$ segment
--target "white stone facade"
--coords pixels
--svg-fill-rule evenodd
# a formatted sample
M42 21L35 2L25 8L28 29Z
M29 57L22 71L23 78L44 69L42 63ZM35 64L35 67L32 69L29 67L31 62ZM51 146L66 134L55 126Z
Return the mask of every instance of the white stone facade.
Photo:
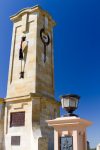
M4 108L3 99L0 99L0 150L3 150L4 148Z
M98 144L96 150L100 150L100 144Z

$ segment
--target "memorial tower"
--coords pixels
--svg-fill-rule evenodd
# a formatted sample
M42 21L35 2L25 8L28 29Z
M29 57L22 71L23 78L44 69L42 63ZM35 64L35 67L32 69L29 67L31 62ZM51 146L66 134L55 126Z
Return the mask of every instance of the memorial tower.
M53 42L53 28L55 24L52 18L48 13L38 6L35 7L24 9L19 12L11 17L11 21L13 22L13 31L12 38L11 51L9 69L8 84L7 91L7 95L5 99L5 117L4 124L5 146L5 150L49 150L53 149L53 129L46 124L45 120L56 118L59 114L59 103L55 101L54 96L54 77Z

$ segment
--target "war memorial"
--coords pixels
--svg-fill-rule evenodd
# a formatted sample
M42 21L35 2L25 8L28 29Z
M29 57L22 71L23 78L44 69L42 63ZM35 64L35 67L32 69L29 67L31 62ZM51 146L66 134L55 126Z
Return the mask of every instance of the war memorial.
M36 6L24 9L12 16L10 18L13 23L13 28L11 48L8 80L7 93L6 98L1 98L0 101L0 150L87 150L87 143L86 128L91 125L91 122L81 118L72 113L77 108L80 97L74 94L65 95L61 96L61 103L56 100L54 96L54 62L53 39L53 28L56 24L48 12L43 10L40 6ZM62 102L62 107L68 111L68 114L60 118L60 107Z

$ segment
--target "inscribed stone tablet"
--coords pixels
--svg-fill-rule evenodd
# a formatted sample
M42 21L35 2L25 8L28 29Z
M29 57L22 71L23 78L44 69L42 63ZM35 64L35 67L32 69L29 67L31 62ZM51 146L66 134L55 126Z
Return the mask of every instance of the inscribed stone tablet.
M25 112L13 112L15 113L11 113L10 118L10 127L24 126L25 124Z
M11 139L11 145L20 145L20 136L12 136Z

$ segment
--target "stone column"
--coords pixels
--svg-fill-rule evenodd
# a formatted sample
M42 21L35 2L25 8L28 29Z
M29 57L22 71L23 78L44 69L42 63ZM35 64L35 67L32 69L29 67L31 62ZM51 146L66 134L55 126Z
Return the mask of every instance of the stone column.
M79 137L78 132L79 131L75 130L73 132L73 149L76 150L80 150L79 147Z
M59 139L58 132L55 128L54 133L54 150L59 150Z

